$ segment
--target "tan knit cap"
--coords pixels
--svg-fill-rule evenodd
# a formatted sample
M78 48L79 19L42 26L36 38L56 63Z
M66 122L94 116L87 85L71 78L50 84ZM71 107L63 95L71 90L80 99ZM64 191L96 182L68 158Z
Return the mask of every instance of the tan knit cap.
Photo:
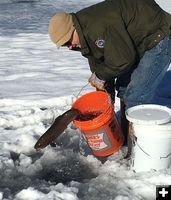
M71 37L74 30L75 30L74 25L72 20L72 16L68 13L64 12L60 12L60 13L55 14L51 19L49 23L49 29L48 29L51 40L59 47L67 42Z

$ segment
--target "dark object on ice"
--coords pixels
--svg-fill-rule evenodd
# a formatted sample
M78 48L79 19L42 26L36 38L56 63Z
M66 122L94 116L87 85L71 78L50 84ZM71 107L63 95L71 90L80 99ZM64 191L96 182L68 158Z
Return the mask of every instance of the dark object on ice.
M45 147L51 143L67 128L68 124L72 121L80 114L79 110L72 108L56 118L56 119L50 128L41 136L37 142L34 147L36 150L45 148Z

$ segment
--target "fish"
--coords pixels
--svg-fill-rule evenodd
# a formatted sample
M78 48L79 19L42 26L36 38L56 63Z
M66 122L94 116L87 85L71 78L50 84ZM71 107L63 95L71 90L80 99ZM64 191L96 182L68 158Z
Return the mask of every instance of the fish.
M54 122L51 126L38 140L34 146L35 149L38 150L45 148L47 146L53 142L56 138L60 136L71 122L72 121L80 114L80 111L78 109L72 108L70 109L61 115L56 118Z

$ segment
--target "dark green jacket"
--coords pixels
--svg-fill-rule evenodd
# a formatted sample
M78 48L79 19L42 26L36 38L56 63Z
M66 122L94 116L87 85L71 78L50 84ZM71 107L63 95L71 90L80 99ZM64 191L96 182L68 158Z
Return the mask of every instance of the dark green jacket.
M159 41L170 34L170 28L166 20L166 13L156 4L154 0L107 0L84 9L76 13L71 13L73 18L74 25L78 33L81 44L81 51L82 55L88 58L91 71L96 73L101 79L109 81L133 69L138 61L143 55L145 51L150 49L156 45Z

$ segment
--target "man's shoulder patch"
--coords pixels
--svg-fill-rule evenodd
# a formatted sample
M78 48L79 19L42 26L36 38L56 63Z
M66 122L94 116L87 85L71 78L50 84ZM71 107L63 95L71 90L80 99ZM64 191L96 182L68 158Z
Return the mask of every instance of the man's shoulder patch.
M100 48L104 48L105 42L105 40L103 39L97 39L95 42L96 46Z

